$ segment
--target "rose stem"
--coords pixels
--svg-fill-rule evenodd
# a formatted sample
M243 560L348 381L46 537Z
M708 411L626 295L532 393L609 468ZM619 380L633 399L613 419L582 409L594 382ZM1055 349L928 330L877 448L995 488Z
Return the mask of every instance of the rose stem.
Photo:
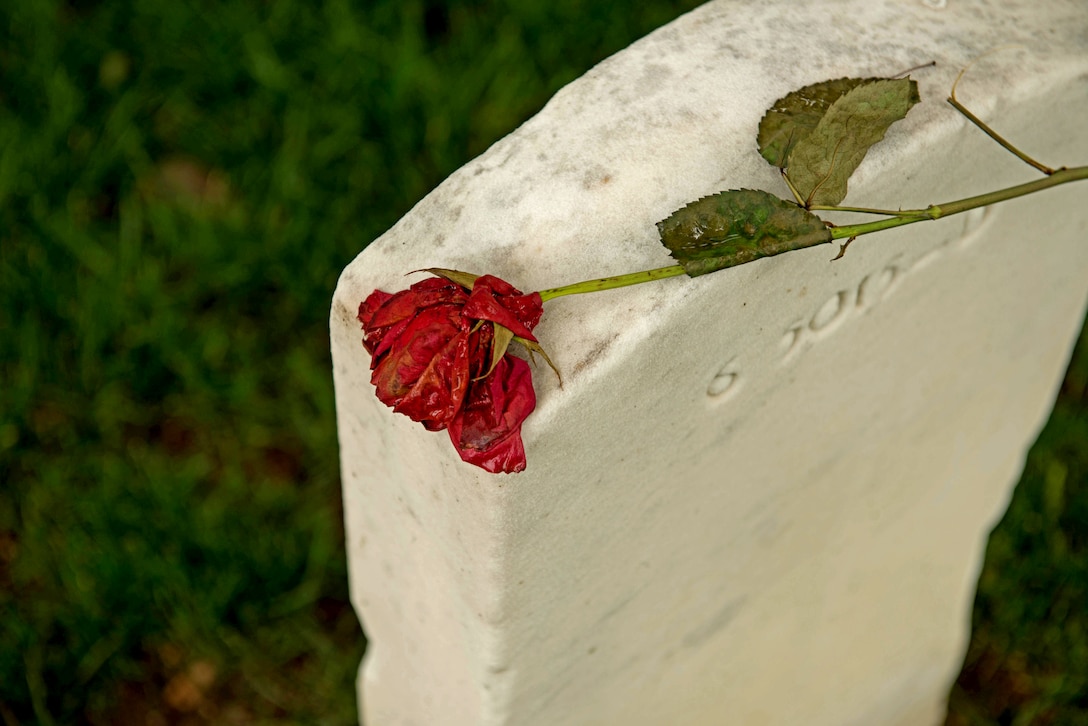
M893 217L860 224L839 226L831 229L832 239L844 239L921 221L938 219L1046 189L1073 181L1088 179L1088 166L1058 169L1050 175L1044 178L980 195L938 205L931 205L924 209L903 211Z
M686 274L684 268L679 265L665 267L610 277L589 280L540 291L539 293L543 301L567 295L594 292L623 287Z
M1088 179L1088 166L1058 169L1045 178L976 196L938 205L931 205L924 209L896 212L895 216L871 222L833 227L830 231L832 239L845 239L922 221L934 220L1021 196L1073 181ZM664 267L616 276L589 280L540 291L542 302L567 295L595 292L669 278L685 274L684 268L680 265Z

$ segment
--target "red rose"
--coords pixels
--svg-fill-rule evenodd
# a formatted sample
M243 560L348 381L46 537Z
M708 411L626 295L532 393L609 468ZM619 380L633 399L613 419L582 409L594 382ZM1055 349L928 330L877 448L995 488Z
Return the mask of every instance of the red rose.
M486 275L474 279L470 289L444 277L429 278L393 295L377 290L359 305L358 318L364 330L364 345L372 356L372 379L379 400L432 431L447 429L453 444L463 460L495 473L523 471L527 463L520 435L521 424L536 406L528 362L504 352L510 336L499 335L501 350L493 351L496 342L496 325L525 340L535 342L532 331L544 311L539 293L525 295L501 279ZM474 277L463 273L449 273L469 282ZM495 352L502 356L493 363Z

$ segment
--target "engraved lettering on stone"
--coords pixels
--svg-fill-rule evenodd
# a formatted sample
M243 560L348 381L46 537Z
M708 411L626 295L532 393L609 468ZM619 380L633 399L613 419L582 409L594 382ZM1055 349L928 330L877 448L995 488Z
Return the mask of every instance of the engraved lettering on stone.
M732 359L722 366L714 376L707 388L707 395L712 398L722 401L731 396L738 388L739 373L735 365L735 359Z
M971 210L957 217L959 229L955 236L945 239L925 252L918 258L906 266L901 272L912 272L928 265L938 259L950 249L962 249L972 244L982 237L981 232L993 219L993 207L985 208Z
M781 339L781 346L783 350L783 361L789 360L800 348L802 342L805 323L802 321L797 321L790 325Z
M994 210L991 206L967 211L963 215L963 229L960 237L956 243L956 247L961 249L970 246L982 237L980 233L983 228L989 225L994 216Z
M792 362L797 356L811 345L813 337L811 326L812 319L797 321L788 328L782 339L782 346L786 350L782 358L782 363Z
M808 326L811 331L818 333L825 331L834 323L841 319L848 306L849 300L852 296L852 291L843 290L836 293L823 304L810 320Z
M813 342L831 332L852 313L865 312L886 297L896 287L904 273L897 264L889 264L877 272L866 276L855 286L839 291L829 298L806 320L795 321L788 326L781 339L780 345L783 351L782 362L788 363Z
M910 264L906 271L912 271L920 269L928 265L941 257L944 253L949 241L945 241L931 248Z
M885 298L901 277L899 267L895 265L889 265L878 272L869 275L863 278L858 288L857 301L857 308L868 308Z

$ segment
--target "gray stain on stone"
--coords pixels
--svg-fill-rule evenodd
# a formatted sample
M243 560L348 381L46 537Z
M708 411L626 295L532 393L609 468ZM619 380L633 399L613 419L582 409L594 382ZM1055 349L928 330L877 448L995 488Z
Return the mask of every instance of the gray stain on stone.
M686 634L681 641L684 647L696 647L709 639L728 625L739 613L747 597L742 596L728 602L710 618L700 625Z
M673 70L668 66L657 63L650 63L645 66L641 75L635 84L638 91L643 97L655 94L665 89L668 82L673 74Z

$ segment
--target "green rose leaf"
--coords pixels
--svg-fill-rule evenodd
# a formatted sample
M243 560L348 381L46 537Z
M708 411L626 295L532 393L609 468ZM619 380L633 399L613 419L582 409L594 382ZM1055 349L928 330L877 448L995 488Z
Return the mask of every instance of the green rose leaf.
M862 84L869 83L880 79L841 78L810 85L795 91L777 100L760 121L757 138L760 153L770 164L785 169L790 152L794 146L810 134L833 103L846 93Z
M880 141L891 124L900 119L920 100L916 81L904 79L882 79L863 83L844 93L830 105L811 132L792 145L788 152L785 174L806 207L838 205L846 195L848 179L861 162L871 146Z
M662 242L689 275L693 277L749 262L753 260L832 241L831 232L820 218L794 204L760 190L732 190L705 197L682 208L657 224Z

